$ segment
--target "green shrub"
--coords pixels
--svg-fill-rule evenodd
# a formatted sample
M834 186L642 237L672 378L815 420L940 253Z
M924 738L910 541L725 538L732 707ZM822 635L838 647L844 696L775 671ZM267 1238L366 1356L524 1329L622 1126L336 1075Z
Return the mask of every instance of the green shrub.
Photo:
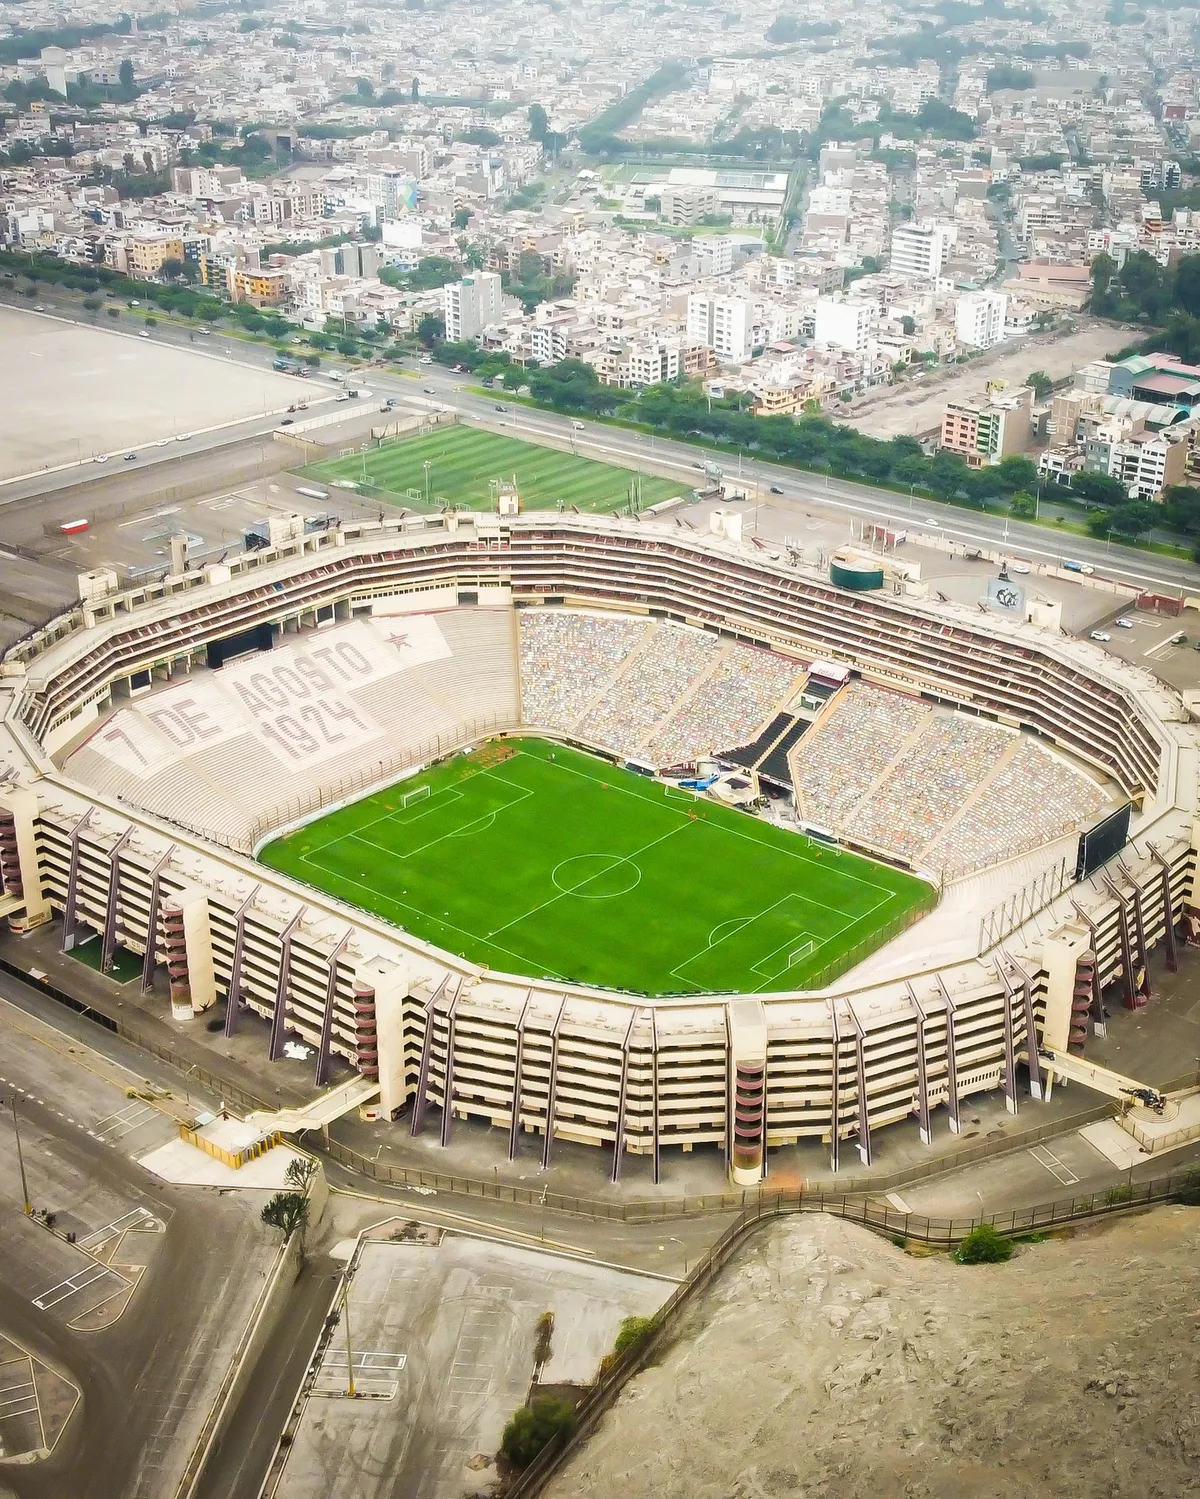
M576 1413L569 1401L560 1398L540 1397L533 1400L531 1405L518 1408L505 1426L500 1447L501 1455L515 1468L523 1468L529 1465L547 1444L556 1438L566 1439L574 1430L576 1423Z
M652 1317L630 1316L623 1319L613 1349L618 1355L640 1344L648 1337L655 1327L655 1322Z
M1132 1187L1128 1184L1119 1184L1110 1187L1105 1191L1103 1199L1105 1205L1114 1206L1130 1201L1132 1197Z
M959 1264L1001 1263L1008 1260L1013 1252L1013 1245L990 1224L981 1224L967 1235L953 1256Z

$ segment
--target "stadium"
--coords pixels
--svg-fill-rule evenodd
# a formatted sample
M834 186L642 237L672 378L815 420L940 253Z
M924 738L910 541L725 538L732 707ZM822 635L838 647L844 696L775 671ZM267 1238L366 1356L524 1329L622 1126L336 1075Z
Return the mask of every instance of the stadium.
M835 1171L849 1141L869 1164L874 1131L903 1120L958 1132L963 1099L998 1088L1012 1111L1069 1075L1112 1000L1136 1009L1148 1001L1150 950L1162 943L1169 963L1195 898L1197 735L1185 702L1148 674L1040 625L953 604L840 585L791 554L646 518L451 513L328 526L124 593L110 574L83 576L80 605L11 648L0 665L0 862L5 913L17 931L58 919L64 950L95 940L102 968L135 954L147 991L164 970L176 1019L216 1014L229 1036L253 1011L273 1061L293 1037L313 1048L324 1121L364 1105L415 1134L465 1121L536 1136L547 1167L557 1139L596 1145L614 1182L628 1154L648 1157L658 1182L666 1149L717 1151L739 1184L761 1180L773 1146L822 1141Z

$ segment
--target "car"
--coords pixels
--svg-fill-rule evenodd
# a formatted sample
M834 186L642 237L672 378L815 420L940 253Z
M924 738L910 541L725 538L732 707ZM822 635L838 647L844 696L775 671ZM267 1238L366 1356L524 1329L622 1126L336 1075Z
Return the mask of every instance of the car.
M394 408L396 403L396 398L389 396L384 403L383 408L389 410Z
M149 339L150 335L148 331L141 331L138 336L143 339Z
M435 395L436 391L433 387L423 387L423 393L429 395Z
M188 440L189 434L184 433L182 434L176 434L175 440L178 442L182 442Z
M34 309L35 311L40 312L44 312L47 310L45 306L41 304L37 304Z
M136 461L138 456L136 452L131 452L126 454L124 460L125 462Z
M1111 634L1100 630L1095 630L1091 632L1090 638L1095 641L1102 642L1108 642L1112 639Z
M342 402L349 401L351 397L349 391L340 391L335 398L337 402Z
M102 464L108 461L108 454L98 454L94 456L94 462Z
M128 306L132 308L140 306L140 302L136 299L133 299L128 302Z
M503 413L507 413L508 408L505 405L497 403L495 406L495 411Z
M1118 628L1125 629L1130 629L1134 628L1134 621L1127 618L1119 618L1115 623Z
M1027 562L1017 559L1011 559L1007 564L1009 571L1016 574L1025 575L1031 573L1031 565Z
M210 336L210 331L206 328L198 328L196 331L199 336Z
M782 488L775 485L769 486L769 493L777 495L782 495L784 492Z
M280 425L285 426L294 424L294 418L286 416L281 419Z
M168 446L170 439L164 438L165 439L158 440L155 445L158 447Z

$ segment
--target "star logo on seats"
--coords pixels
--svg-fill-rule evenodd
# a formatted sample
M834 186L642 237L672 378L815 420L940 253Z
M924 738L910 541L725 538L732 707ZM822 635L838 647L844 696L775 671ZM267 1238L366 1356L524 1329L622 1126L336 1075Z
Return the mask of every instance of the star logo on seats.
M408 644L409 636L406 634L391 634L389 638L396 647L401 650Z

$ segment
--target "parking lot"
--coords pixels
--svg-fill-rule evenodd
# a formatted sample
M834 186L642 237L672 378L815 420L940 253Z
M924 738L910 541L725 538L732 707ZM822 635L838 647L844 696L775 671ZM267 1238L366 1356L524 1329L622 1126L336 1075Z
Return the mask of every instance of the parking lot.
M350 1290L350 1349L341 1324L331 1340L289 1451L277 1499L455 1499L488 1487L497 1476L493 1461L506 1420L527 1397L534 1368L538 1318L548 1311L554 1316L550 1358L541 1374L544 1384L587 1384L627 1315L650 1313L668 1297L671 1282L514 1246L437 1233L405 1238L414 1231L396 1220L362 1248ZM349 1357L353 1357L358 1395L372 1398L346 1399Z

